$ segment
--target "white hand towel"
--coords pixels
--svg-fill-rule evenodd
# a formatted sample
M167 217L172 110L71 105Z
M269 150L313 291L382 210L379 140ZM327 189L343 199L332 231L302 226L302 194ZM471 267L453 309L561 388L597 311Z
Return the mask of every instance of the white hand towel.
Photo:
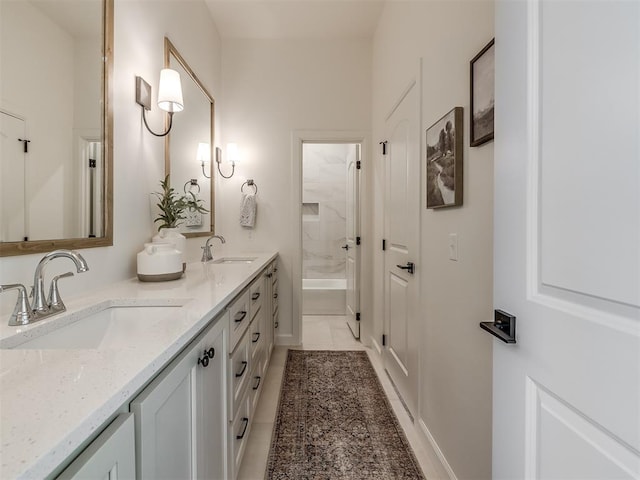
M249 193L243 195L241 203L240 222L240 226L246 227L253 228L255 224L256 215L257 209L255 194Z

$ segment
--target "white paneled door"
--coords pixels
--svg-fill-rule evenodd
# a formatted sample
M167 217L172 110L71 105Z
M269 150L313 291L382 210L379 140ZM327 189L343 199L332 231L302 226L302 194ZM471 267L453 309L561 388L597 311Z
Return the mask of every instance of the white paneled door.
M347 177L346 192L346 243L343 247L346 251L346 318L349 328L356 339L360 339L359 296L359 269L360 256L359 227L360 223L359 210L360 170L361 144L349 145L349 153L346 164L346 173Z
M0 241L6 242L21 241L25 240L28 234L25 202L26 176L27 167L26 165L28 144L26 134L26 123L23 119L0 110Z
M420 334L418 316L418 280L416 274L419 240L420 190L420 130L419 117L420 99L418 82L413 82L386 120L385 131L387 135L385 162L385 216L384 237L385 241L384 264L385 333L384 350L385 366L410 411L415 417L418 400L418 353Z
M640 1L584 1L528 0L496 2L495 216L494 306L517 316L517 344L494 343L493 478L615 479L640 477Z

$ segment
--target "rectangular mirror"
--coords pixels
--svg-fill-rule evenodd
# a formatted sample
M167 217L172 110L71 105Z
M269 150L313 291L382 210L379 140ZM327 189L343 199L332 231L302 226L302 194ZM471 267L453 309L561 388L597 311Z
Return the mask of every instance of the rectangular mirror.
M170 175L170 184L180 194L190 192L202 201L208 213L187 212L187 218L179 227L180 232L187 237L208 236L214 234L214 186L212 181L212 153L214 142L214 113L215 101L186 61L169 39L165 37L165 68L170 68L179 72L181 79L184 103L184 110L174 116L171 132L165 138L165 174Z
M0 256L18 255L45 252L58 248L83 248L112 245L112 135L111 88L113 37L113 0L23 0L19 1L0 1L0 140Z

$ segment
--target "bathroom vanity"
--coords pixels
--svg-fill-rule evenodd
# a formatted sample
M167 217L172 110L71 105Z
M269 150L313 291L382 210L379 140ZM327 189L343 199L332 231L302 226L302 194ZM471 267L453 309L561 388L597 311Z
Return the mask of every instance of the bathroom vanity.
M227 257L204 263L189 264L183 279L163 283L119 282L95 294L67 300L67 313L23 327L0 326L0 369L1 457L0 478L57 478L106 477L117 468L118 478L195 478L236 479L274 343L278 318L276 253Z

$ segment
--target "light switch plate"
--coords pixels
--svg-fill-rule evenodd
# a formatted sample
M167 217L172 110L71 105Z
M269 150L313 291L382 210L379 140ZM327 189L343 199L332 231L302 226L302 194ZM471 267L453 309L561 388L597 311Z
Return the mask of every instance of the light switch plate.
M453 261L457 261L458 259L458 239L457 234L453 233L449 234L449 242L448 246L449 250L449 259Z

